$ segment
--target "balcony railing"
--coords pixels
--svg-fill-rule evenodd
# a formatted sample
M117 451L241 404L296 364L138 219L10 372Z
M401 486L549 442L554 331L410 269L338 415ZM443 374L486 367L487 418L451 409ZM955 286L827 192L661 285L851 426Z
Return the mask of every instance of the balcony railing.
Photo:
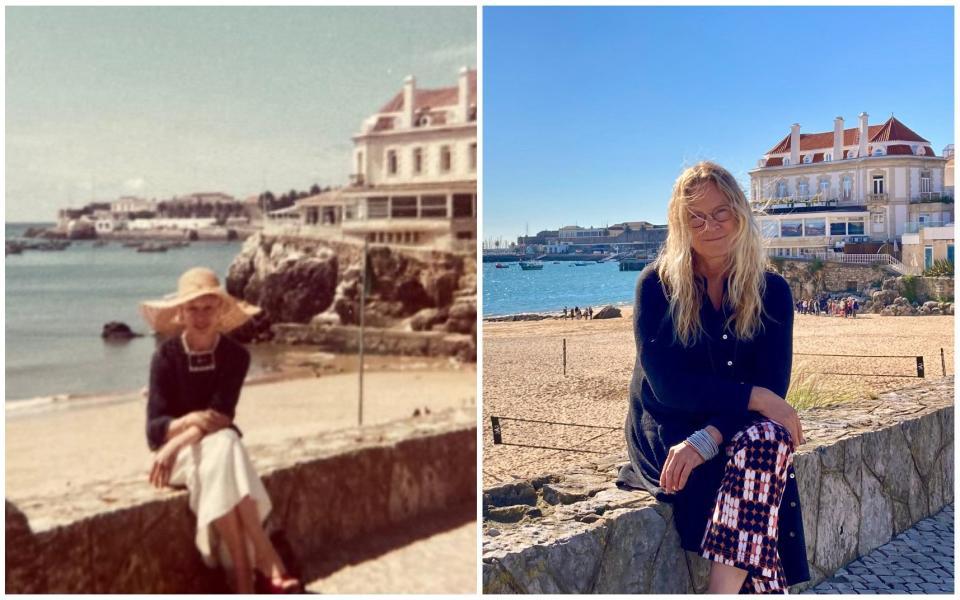
M839 206L839 199L833 196L818 193L814 195L799 195L779 197L770 197L760 200L751 202L753 209L778 209L808 207L834 207Z
M953 225L953 221L935 220L931 220L927 221L907 222L904 227L904 233L914 234L919 232L921 229L933 227L941 227Z
M941 192L921 192L919 196L912 197L910 201L912 203L931 203L936 202L953 203L954 199L952 195L946 195Z
M886 203L888 200L888 194L884 193L872 193L867 195L868 202L875 202Z
M870 265L876 264L889 266L902 274L908 273L908 270L903 263L894 257L888 254L848 254L836 252L827 252L823 253L814 253L809 256L814 259L832 262L837 262L847 264Z

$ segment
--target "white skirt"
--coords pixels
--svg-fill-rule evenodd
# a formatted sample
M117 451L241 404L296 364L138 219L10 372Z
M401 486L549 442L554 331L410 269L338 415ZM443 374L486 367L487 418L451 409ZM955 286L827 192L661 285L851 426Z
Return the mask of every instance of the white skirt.
M170 478L170 485L186 485L189 491L189 504L197 519L196 545L205 563L212 568L219 564L228 569L233 566L225 545L221 543L213 522L233 509L245 496L249 496L255 501L261 523L265 520L272 507L270 499L245 450L236 431L227 428L204 437L198 442L181 449L176 458ZM253 558L253 545L247 538L248 557Z

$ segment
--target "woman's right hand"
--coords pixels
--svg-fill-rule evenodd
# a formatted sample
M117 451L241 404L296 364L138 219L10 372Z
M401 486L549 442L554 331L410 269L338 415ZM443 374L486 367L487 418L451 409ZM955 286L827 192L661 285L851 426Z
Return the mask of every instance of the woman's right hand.
M754 386L751 391L748 408L783 426L790 434L795 446L798 447L806 443L799 417L795 409L782 398L767 388Z
M230 425L231 419L227 416L213 409L194 411L185 416L187 426L195 426L200 428L206 434L218 431Z

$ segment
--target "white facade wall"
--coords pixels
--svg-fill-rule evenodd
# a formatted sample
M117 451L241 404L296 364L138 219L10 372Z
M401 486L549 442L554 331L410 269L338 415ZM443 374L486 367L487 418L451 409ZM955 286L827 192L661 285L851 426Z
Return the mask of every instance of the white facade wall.
M895 174L894 179L894 195L895 199L909 199L907 184L907 169L904 167L899 167L893 170Z
M134 219L128 222L128 228L132 230L144 230L165 228L168 229L197 229L214 226L216 222L216 218L186 218L182 219L170 218L157 218L155 219Z
M361 153L365 170L361 172L367 185L374 185L476 180L477 176L476 165L471 163L471 145L477 144L476 127L474 123L470 126L431 128L419 128L409 131L368 136L357 144L353 155L354 167ZM388 156L390 151L396 152L398 172L391 174L388 170ZM446 172L442 168L442 151L445 146L450 150L450 168ZM414 173L415 160L414 151L419 148L422 153L422 169L420 173Z

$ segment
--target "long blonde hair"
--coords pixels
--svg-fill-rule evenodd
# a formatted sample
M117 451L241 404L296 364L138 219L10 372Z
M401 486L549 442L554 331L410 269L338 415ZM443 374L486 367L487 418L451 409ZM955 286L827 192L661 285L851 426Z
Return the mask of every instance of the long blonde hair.
M760 230L753 216L748 202L736 180L726 169L712 162L704 161L685 169L676 180L667 210L668 232L665 244L654 264L666 291L676 339L685 347L693 344L705 332L699 316L704 292L696 283L691 229L687 224L689 205L698 198L704 184L712 182L726 198L735 215L737 224L726 268L728 279L728 304L734 311L725 324L740 339L752 339L761 329L762 302L768 259L764 251Z

